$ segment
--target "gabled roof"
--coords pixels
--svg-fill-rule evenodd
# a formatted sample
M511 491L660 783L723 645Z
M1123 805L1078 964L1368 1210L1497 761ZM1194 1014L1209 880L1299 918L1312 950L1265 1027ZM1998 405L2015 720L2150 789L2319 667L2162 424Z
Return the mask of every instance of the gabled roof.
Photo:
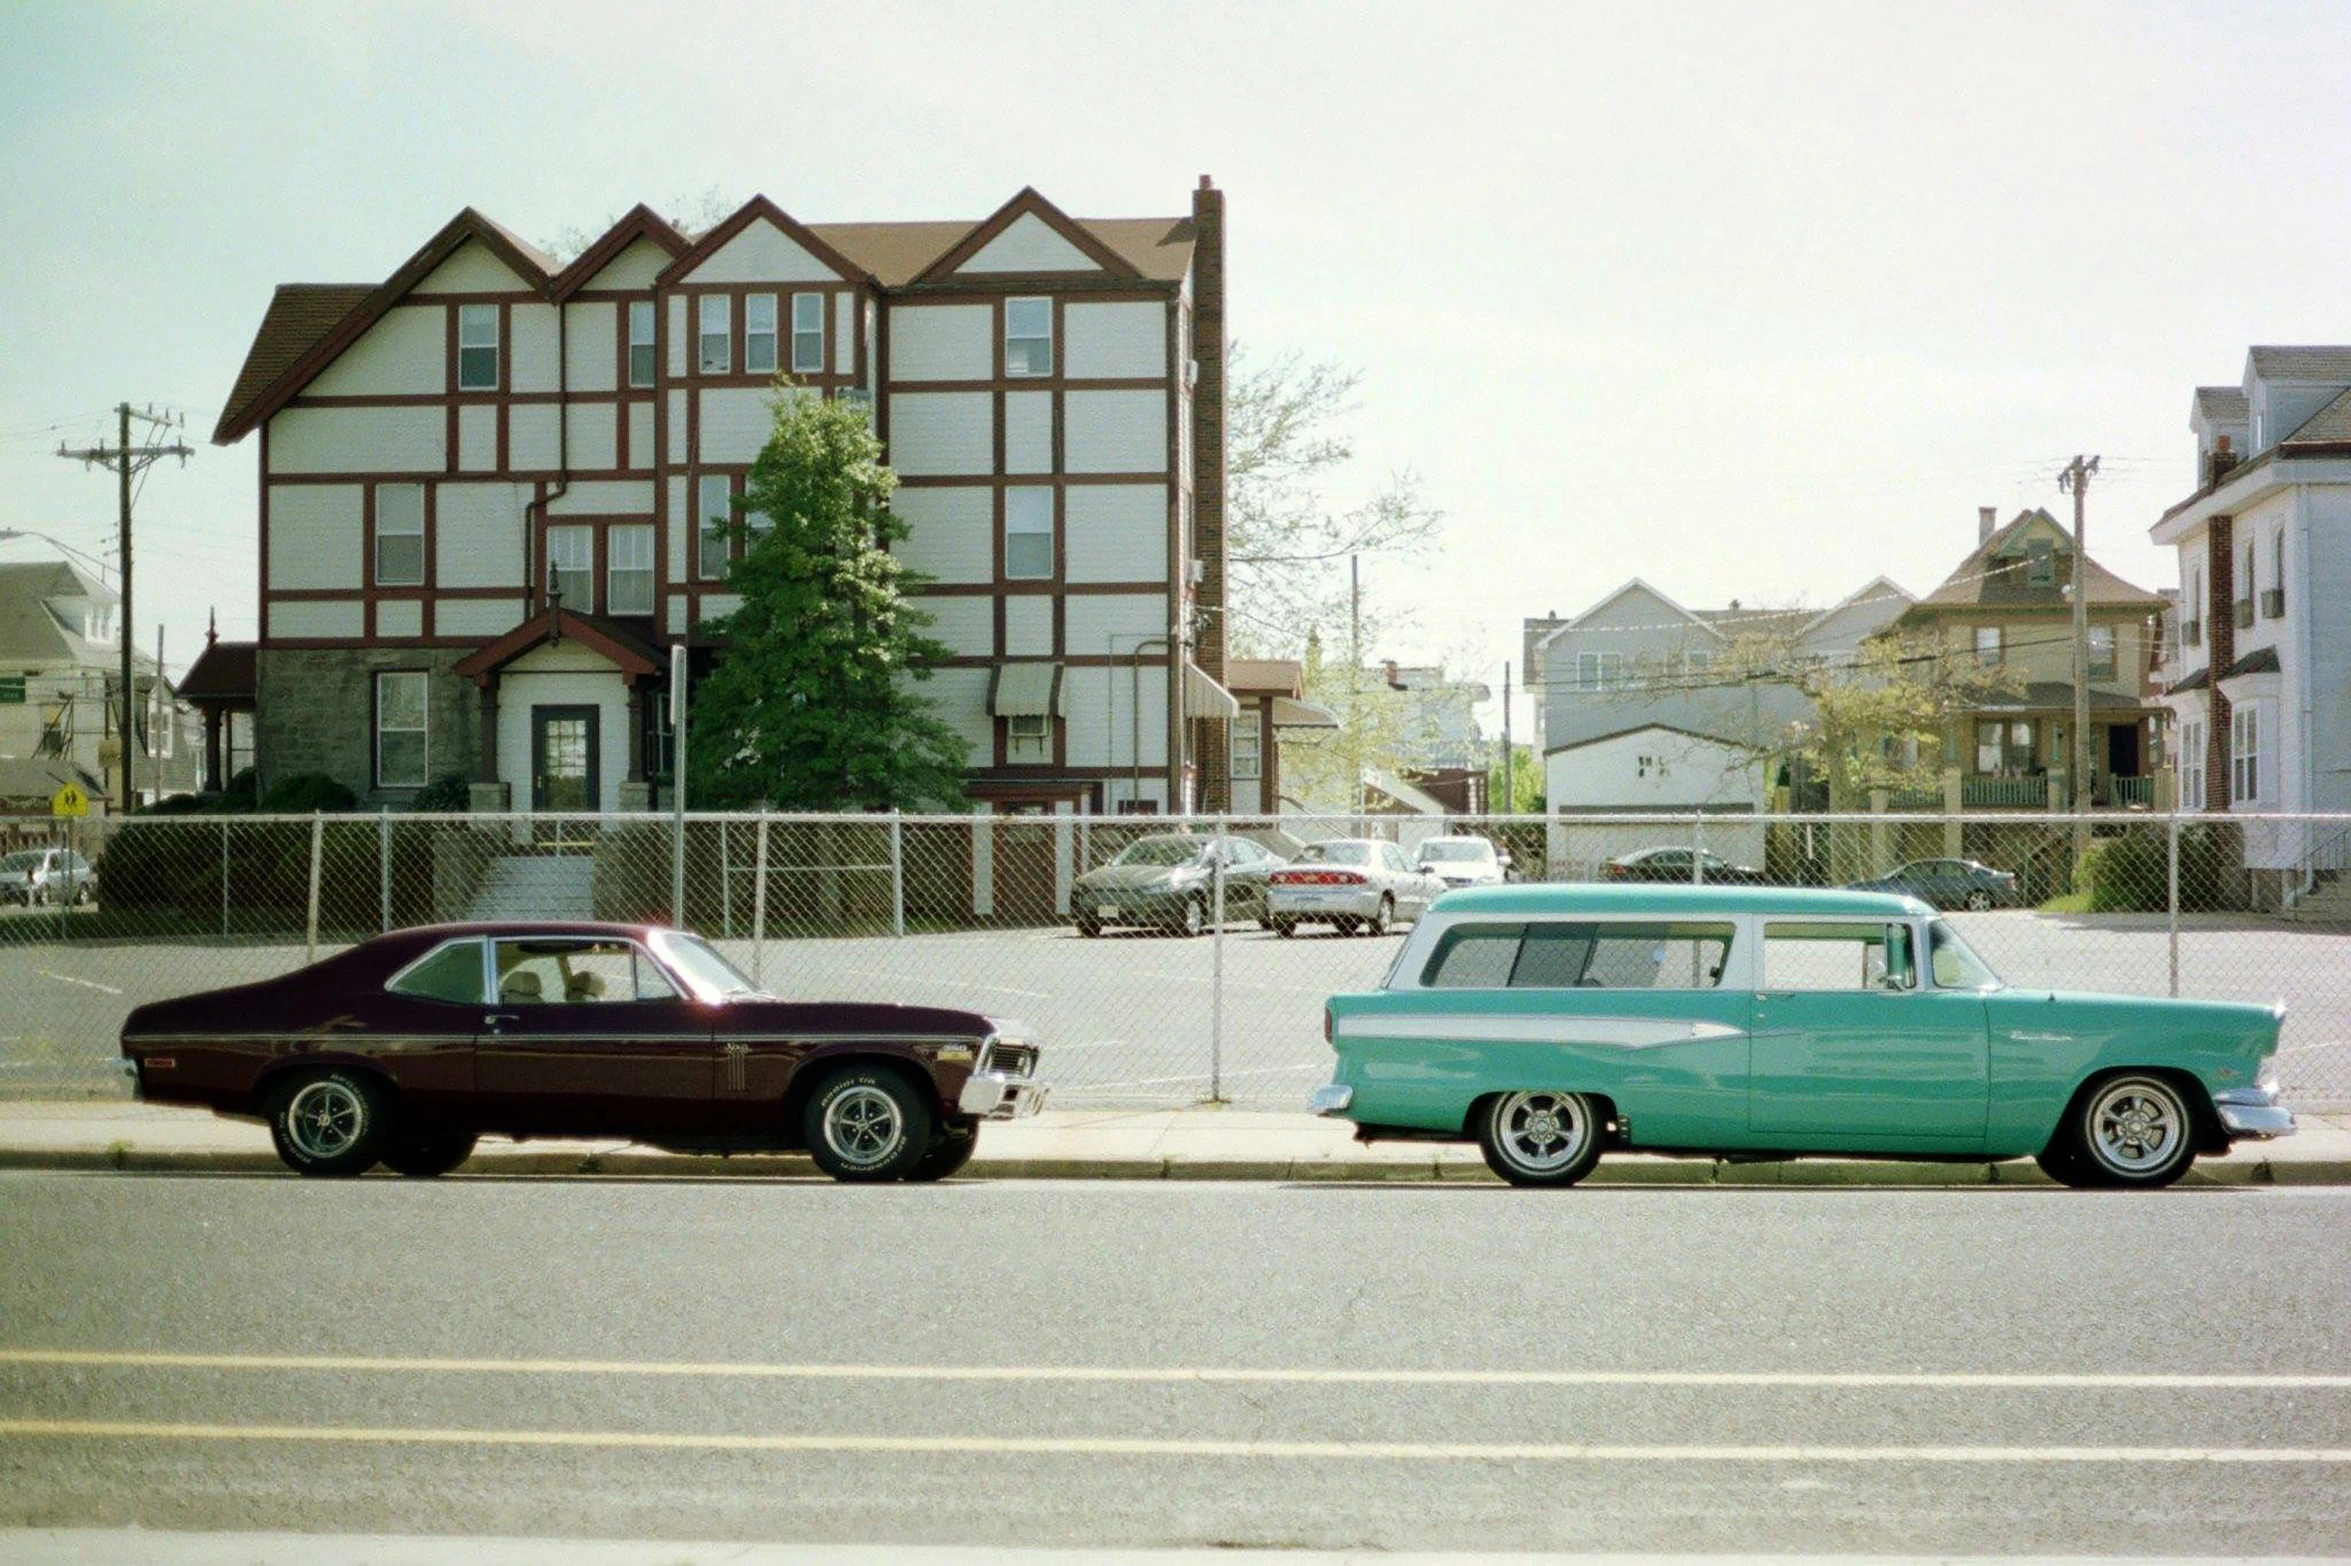
M755 195L721 223L699 236L664 269L658 280L667 285L688 275L753 223L764 220L848 280L872 283L878 279L833 246L816 231L800 223L763 194Z
M560 634L576 640L612 662L627 682L659 672L659 653L634 634L601 617L561 609L535 613L512 630L488 642L453 665L452 673L484 685L508 664Z
M1739 740L1720 734L1708 733L1682 725L1656 721L1640 722L1550 746L1545 754L1552 755L1588 748L1636 735L1653 732L1668 733L1703 743L1741 751L1752 751L1753 747Z
M63 560L0 563L0 666L79 662L88 654L90 644L63 625L47 605L57 598L85 598L109 606L117 601L114 591L93 581L81 569ZM110 659L114 654L113 644L107 644Z
M2276 674L2281 672L2280 658L2275 646L2266 646L2255 650L2235 660L2220 676L2223 681L2256 674Z
M959 268L1024 216L1038 219L1112 276L1136 279L1142 275L1136 265L1031 187L1025 187L998 210L967 231L961 239L936 258L912 280L917 283L944 282L956 274Z
M1906 613L1964 608L2060 608L2069 604L2070 569L2060 569L2051 583L2037 588L2029 583L2029 561L2021 550L2026 533L2039 529L2055 529L2063 548L2070 550L2071 538L2046 510L2035 508L2021 513L1978 545L1943 583L1915 604ZM2091 606L2162 608L2166 601L2161 595L2133 585L2100 565L2093 556L2085 563L2088 596Z
M1847 609L1866 602L1900 602L1905 608L1916 601L1915 596L1888 577L1880 575L1805 622L1797 635L1808 634ZM1890 613L1886 618L1890 620L1895 616Z
M2203 386L2195 389L2193 415L2210 422L2235 422L2249 419L2249 400L2240 386Z
M674 259L692 247L692 241L666 219L641 202L624 214L598 239L555 276L552 295L559 302L572 296L639 239L652 241Z
M2264 380L2283 381L2351 381L2351 346L2318 345L2296 346L2258 345L2248 349L2248 369L2252 375Z
M2267 470L2280 459L2351 456L2351 389L2345 390L2311 415L2302 425L2260 453L2232 466L2182 500L2167 508L2154 526L2159 529L2174 517L2251 474Z
M219 705L250 704L255 700L257 685L256 670L257 646L252 642L211 641L180 680L177 695L197 705Z
M2284 446L2301 447L2316 445L2331 445L2351 441L2351 390L2346 390L2322 407L2279 443Z
M287 284L278 286L226 403L213 437L216 444L231 444L259 421L245 416L307 353L341 324L375 289L369 284Z
M447 223L382 284L362 289L338 319L313 334L309 329L335 296L351 285L308 285L314 297L304 302L299 325L291 309L284 323L285 340L273 339L272 326L289 291L281 287L213 435L216 444L232 444L284 406L320 370L445 260L468 242L479 242L542 297L551 290L554 260L469 206ZM296 337L309 338L299 348L292 346Z
M1604 609L1626 596L1636 592L1645 593L1691 624L1717 637L1723 634L1698 613L1693 613L1637 575L1609 593L1582 612L1563 621L1542 637L1540 645L1546 646L1560 634L1580 626Z

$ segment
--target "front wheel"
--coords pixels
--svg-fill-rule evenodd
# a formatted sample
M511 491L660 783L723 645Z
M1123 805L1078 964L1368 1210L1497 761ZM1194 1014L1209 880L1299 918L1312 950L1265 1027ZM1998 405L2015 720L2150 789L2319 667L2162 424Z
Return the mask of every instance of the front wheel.
M1179 913L1175 932L1187 938L1199 936L1207 929L1208 921L1205 906L1199 897L1185 897Z
M1083 938L1099 938L1103 932L1103 925L1099 917L1079 917L1075 922L1075 928L1078 935Z
M976 1151L977 1127L971 1127L960 1130L944 1129L934 1138L929 1148L915 1165L908 1179L919 1182L934 1182L951 1177L967 1166Z
M2056 1149L2078 1168L2079 1178L2068 1184L2121 1189L2156 1189L2175 1183L2194 1163L2193 1126L2186 1099L2172 1083L2160 1077L2134 1074L2115 1077L2097 1085L2078 1106L2071 1125L2060 1136Z
M344 1177L362 1174L378 1161L385 1141L390 1107L384 1090L372 1077L347 1069L331 1069L302 1077L277 1091L269 1117L273 1140L282 1162L299 1174L316 1177Z
M804 1110L802 1131L805 1144L821 1172L844 1182L881 1182L909 1178L930 1147L934 1118L928 1102L901 1076L886 1068L853 1066L838 1071L821 1085Z
M1567 1187L1583 1179L1596 1164L1601 1152L1600 1118L1591 1099L1586 1095L1542 1090L1501 1095L1487 1104L1477 1120L1479 1146L1490 1169L1511 1184L1530 1187Z
M458 1168L471 1156L479 1139L473 1133L453 1131L424 1131L410 1134L396 1142L383 1153L382 1162L386 1167L403 1176L411 1178L435 1178Z
M1375 937L1385 936L1391 929L1395 912L1395 906L1392 897L1383 896L1380 900L1374 914L1357 926L1359 933Z

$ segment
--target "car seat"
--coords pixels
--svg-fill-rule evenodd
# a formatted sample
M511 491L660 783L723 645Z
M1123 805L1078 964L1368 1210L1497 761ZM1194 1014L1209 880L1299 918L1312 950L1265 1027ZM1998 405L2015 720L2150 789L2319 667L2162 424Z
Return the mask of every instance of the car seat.
M535 971L519 969L501 976L499 992L501 1001L507 1003L537 1003L544 999L542 981Z

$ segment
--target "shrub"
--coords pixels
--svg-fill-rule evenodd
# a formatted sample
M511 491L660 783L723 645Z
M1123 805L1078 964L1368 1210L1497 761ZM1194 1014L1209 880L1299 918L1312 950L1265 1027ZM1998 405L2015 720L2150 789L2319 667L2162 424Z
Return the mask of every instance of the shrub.
M2083 855L2079 872L2091 912L2163 912L2169 905L2169 864L2165 832L2148 828L2097 841ZM2242 900L2239 887L2241 858L2235 828L2198 824L2181 829L2179 867L2181 906L2184 911L2212 911L2238 907Z
M137 814L170 816L204 814L208 813L209 807L206 801L196 794L183 792L166 796L140 810Z
M471 806L470 780L463 773L452 773L443 776L417 792L410 802L410 810L420 813L447 813L466 812Z
M357 805L357 799L352 790L330 776L319 773L293 774L272 784L260 800L260 813L332 813L349 811Z

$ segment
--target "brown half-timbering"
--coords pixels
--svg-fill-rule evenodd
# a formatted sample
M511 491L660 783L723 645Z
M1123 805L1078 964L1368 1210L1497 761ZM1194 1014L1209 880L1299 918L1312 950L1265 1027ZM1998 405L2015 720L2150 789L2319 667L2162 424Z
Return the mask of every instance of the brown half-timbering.
M964 237L913 278L916 285L947 280L966 262L1024 215L1036 216L1113 277L1131 280L1141 277L1137 268L1031 187L1025 187L995 212L974 226ZM967 284L969 279L953 278L957 284Z

